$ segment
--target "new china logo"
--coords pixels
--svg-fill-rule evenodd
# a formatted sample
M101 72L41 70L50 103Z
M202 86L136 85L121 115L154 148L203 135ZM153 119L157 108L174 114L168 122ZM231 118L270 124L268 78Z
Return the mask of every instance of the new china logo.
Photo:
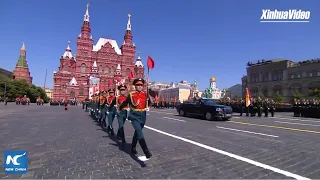
M27 151L4 151L4 172L7 174L24 174L28 172L28 156Z
M278 11L277 9L273 10L267 9L263 9L262 12L262 14L260 18L260 22L290 22L299 22L303 23L310 22L310 15L311 15L310 11L306 11L293 9L290 9L286 11Z

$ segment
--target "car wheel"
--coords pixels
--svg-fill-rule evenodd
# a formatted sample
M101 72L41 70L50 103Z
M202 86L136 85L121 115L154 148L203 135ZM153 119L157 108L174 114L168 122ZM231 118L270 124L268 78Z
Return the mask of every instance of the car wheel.
M212 120L212 114L209 112L208 111L205 115L206 120Z
M179 113L181 116L186 116L185 112L183 111L185 110L180 110Z

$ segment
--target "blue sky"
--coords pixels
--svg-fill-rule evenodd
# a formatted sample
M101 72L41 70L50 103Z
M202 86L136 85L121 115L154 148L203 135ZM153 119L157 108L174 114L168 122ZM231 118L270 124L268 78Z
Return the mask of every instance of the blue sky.
M241 77L246 73L246 62L262 59L284 58L296 61L320 57L320 22L320 0L270 0L266 1L248 0L133 0L91 0L89 9L92 34L96 44L99 37L107 37L117 40L119 46L123 41L127 20L127 13L132 14L131 19L133 36L133 40L141 54L145 66L148 54L155 60L155 66L150 75L152 80L167 82L176 82L182 80L192 81L196 78L201 90L209 86L209 78L214 75L217 79L217 87L226 88L241 82ZM45 72L48 68L47 87L53 87L52 73L59 67L59 57L63 54L69 39L73 53L76 47L75 41L80 31L87 1L83 0L68 1L64 0L45 1L41 0L6 0L1 2L0 11L1 22L0 35L0 67L10 70L14 69L22 42L26 43L28 64L35 84L43 87ZM276 9L280 10L299 9L311 11L310 23L260 23L259 20L263 9Z

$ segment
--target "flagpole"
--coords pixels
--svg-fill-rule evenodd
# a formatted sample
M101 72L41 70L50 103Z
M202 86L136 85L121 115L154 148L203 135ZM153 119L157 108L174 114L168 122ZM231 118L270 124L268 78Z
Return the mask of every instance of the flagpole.
M149 81L149 67L148 65L147 76L147 84L146 82L147 86L146 88L147 92L146 95L147 93L147 108L148 106L149 91L149 87L148 89Z

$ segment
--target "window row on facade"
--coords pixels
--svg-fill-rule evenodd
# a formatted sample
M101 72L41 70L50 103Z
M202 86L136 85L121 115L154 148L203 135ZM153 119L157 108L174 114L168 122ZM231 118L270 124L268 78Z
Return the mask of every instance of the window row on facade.
M283 75L283 71L274 71L276 72L262 73L260 74L256 73L252 73L250 76L250 83L255 83L273 81L280 81L284 80ZM298 72L296 73L292 73L288 74L288 79L294 79L307 78L320 77L320 71L316 72L308 72L302 73Z

